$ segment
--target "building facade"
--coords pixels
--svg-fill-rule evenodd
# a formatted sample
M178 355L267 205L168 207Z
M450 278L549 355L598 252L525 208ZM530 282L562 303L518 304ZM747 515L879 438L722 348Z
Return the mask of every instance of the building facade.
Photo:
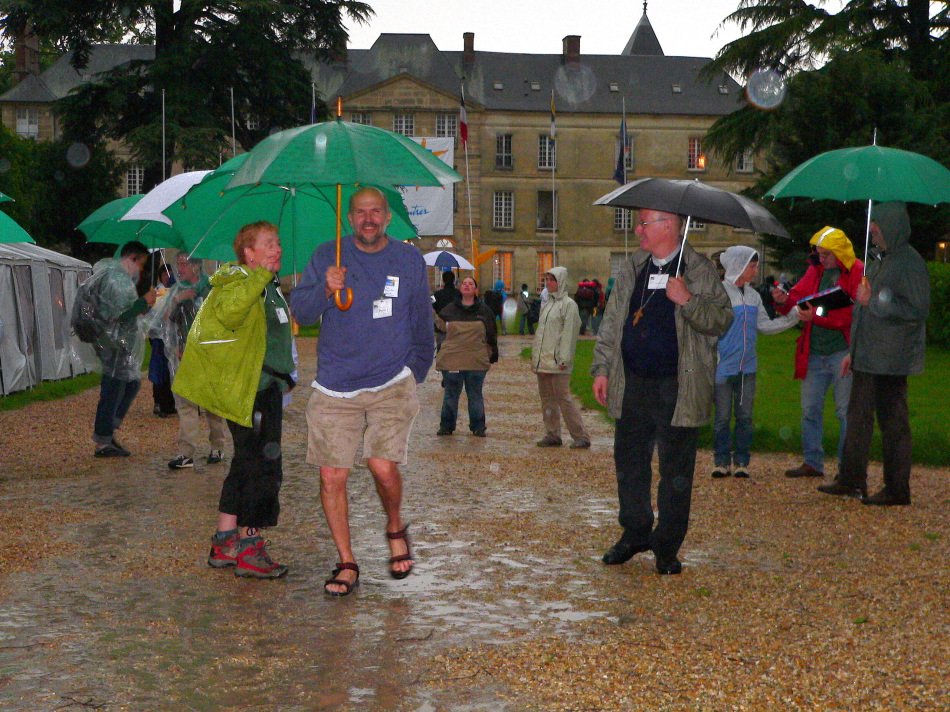
M699 73L710 59L665 56L644 10L627 44L618 55L583 55L579 35L563 37L561 54L541 55L476 51L474 33L463 33L463 51L440 51L428 34L382 34L369 50L350 50L325 63L303 56L317 90L330 106L341 96L344 118L417 137L456 136L455 167L467 180L448 189L454 191L454 229L452 234L420 237L420 250L450 249L469 257L495 252L477 267L483 289L501 278L510 292L524 283L538 289L543 273L556 263L567 267L572 279L596 278L605 283L637 244L631 211L592 206L594 200L618 186L615 177L622 156L626 181L647 177L695 179L738 192L755 182L754 158L750 153L721 162L703 149L706 132L715 121L741 107L743 89L726 75L713 82L700 81ZM42 74L25 70L19 84L0 98L3 123L24 137L45 140L59 135L52 104L79 84L122 63L155 56L153 47L105 44L94 49L88 68L78 73L64 56ZM689 237L695 247L709 256L736 242L761 247L755 235L723 226L698 224ZM142 169L130 164L121 194L141 192ZM460 141L460 101L464 94L468 141Z

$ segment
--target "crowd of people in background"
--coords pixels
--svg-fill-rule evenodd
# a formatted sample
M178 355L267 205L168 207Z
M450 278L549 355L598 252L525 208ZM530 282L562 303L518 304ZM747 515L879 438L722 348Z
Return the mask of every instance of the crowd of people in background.
M306 410L308 429L307 462L319 471L321 503L339 558L323 588L330 596L346 596L359 585L360 572L350 535L347 483L352 466L364 463L373 477L384 513L390 577L401 580L412 572L414 560L402 507L401 465L406 464L412 424L421 407L416 390L434 362L444 390L437 436L452 436L458 428L460 394L466 393L469 432L477 438L489 437L483 389L508 329L533 338L529 366L536 375L541 409L539 448L561 447L563 421L575 450L591 448L591 438L570 387L578 338L589 333L596 339L591 369L593 395L615 421L613 452L617 478L619 538L602 556L605 565L620 565L640 552L653 551L658 574L680 574L679 550L687 534L699 429L713 418L714 478L750 478L758 336L800 327L794 358L794 377L801 380L802 464L785 472L788 478L826 477L822 416L829 389L839 423L836 476L817 488L824 494L855 497L870 505L909 505L911 454L906 377L923 369L924 327L930 306L928 276L923 261L909 243L910 223L903 203L876 204L869 227L876 250L866 270L844 231L828 225L813 235L808 267L793 285L784 274L755 286L762 256L750 246L732 245L721 254L718 266L682 239L682 217L657 210L640 210L635 230L641 246L606 283L584 277L572 287L566 267L551 267L534 293L525 282L511 299L502 279L482 294L475 277L443 272L439 289L430 294L427 269L417 249L388 237L389 205L382 191L365 187L352 196L347 213L354 232L342 241L342 261L335 260L333 242L318 247L288 302L279 284L282 250L277 227L264 221L243 226L234 240L235 259L207 277L200 261L182 253L149 280L160 288L136 289L150 253L140 242L129 242L114 259L101 260L77 296L72 322L76 336L92 345L103 371L92 436L95 458L129 457L116 435L139 388L145 339L152 343L148 374L154 388L155 415L180 418L172 470L193 468L200 444L202 413L208 425L208 465L227 461L225 430L229 430L234 450L221 491L207 565L244 577L280 578L289 570L270 555L262 530L278 524L282 478L282 413L297 378L293 324L321 324L316 372ZM884 436L884 487L871 497L867 492L867 463L875 415ZM653 456L659 461L656 509L652 502Z

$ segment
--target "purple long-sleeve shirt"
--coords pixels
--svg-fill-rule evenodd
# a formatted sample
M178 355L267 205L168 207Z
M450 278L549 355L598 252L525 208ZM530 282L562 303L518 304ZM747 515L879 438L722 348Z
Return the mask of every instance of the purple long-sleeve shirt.
M347 268L345 283L353 292L353 304L347 312L337 308L333 296L328 299L325 292L326 269L335 263L335 242L324 243L316 249L299 284L291 294L290 304L295 319L302 325L314 324L322 318L318 348L317 383L328 390L346 392L377 387L391 380L407 365L418 383L424 380L433 360L433 319L425 263L419 251L411 245L390 240L384 249L375 253L366 253L356 248L352 235L342 241L341 264ZM377 314L391 306L391 315L374 318L374 300L389 300ZM387 278L397 278L398 286L391 284L387 287Z

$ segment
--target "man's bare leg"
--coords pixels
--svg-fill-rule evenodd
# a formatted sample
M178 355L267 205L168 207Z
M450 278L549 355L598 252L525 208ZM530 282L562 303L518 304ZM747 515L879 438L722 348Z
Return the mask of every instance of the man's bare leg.
M325 516L338 552L340 562L356 562L351 547L350 531L348 519L347 481L349 472L349 468L320 467L320 494ZM335 577L353 583L357 580L357 572L349 570L343 570ZM346 588L338 584L328 584L327 591L334 593L345 593Z
M368 458L367 464L374 478L376 489L382 503L387 519L386 532L391 533L401 531L404 527L400 513L402 490L401 478L397 463L379 458ZM391 552L391 556L403 555L409 552L408 542L404 539L388 539ZM407 572L413 567L413 560L409 559L402 561L396 562L391 565L391 570L398 572Z

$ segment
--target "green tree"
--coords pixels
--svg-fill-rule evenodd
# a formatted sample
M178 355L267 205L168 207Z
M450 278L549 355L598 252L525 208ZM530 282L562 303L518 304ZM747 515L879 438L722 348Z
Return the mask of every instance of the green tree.
M8 39L30 21L38 34L73 52L72 63L83 68L94 44L122 37L140 43L155 43L155 60L134 61L105 73L60 103L67 137L97 144L106 138L130 142L137 160L145 164L147 185L161 179L163 91L166 161L179 160L188 168L217 165L221 152L230 148L231 94L233 89L237 139L248 148L272 131L306 122L310 114L310 78L299 58L303 52L324 60L347 41L344 16L363 23L371 16L370 6L358 0L218 0L210 3L197 0L170 0L134 3L118 0L0 0L0 7L6 14L0 21L0 29ZM318 115L325 115L325 105L319 104Z
M788 82L786 101L775 112L763 112L747 106L715 124L707 137L710 144L730 147L732 140L741 142L745 124L765 119L762 140L767 157L762 176L751 193L758 198L797 165L823 151L870 143L876 128L879 143L938 157L950 156L950 105L935 99L932 83L912 79L901 61L888 61L875 51L844 53L818 70L797 73ZM799 199L768 201L768 207L794 235L793 241L767 237L766 242L775 258L798 255L782 266L793 269L800 264L809 236L826 224L841 227L851 237L859 254L863 253L866 204L847 204ZM936 240L947 231L950 207L910 206L914 227L912 240L923 255L932 254Z

